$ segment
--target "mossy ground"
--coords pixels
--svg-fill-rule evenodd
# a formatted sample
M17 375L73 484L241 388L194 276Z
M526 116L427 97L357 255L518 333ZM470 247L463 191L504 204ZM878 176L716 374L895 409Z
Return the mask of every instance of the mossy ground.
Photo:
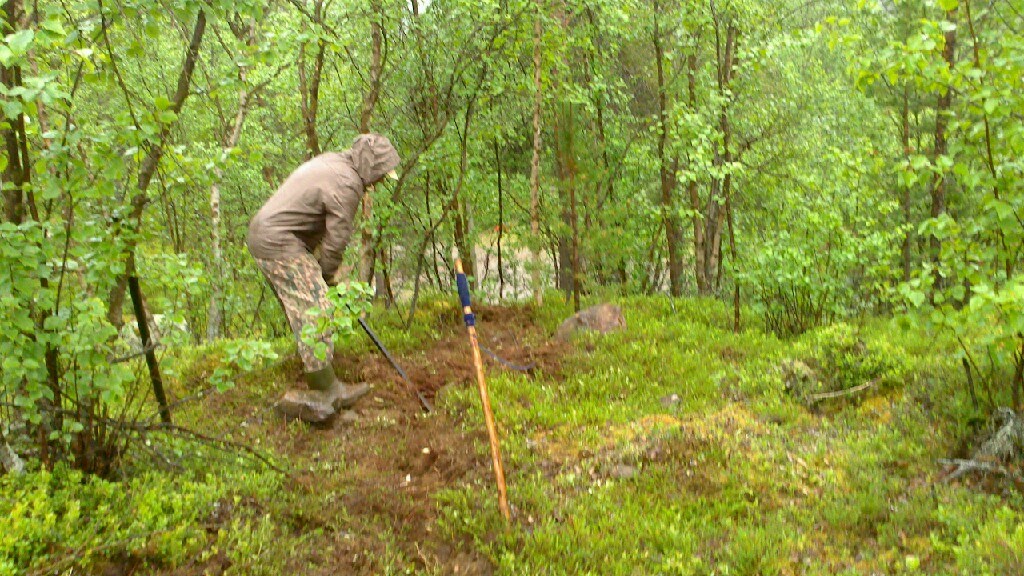
M245 456L179 440L158 447L178 469L132 473L125 483L87 481L65 472L0 479L0 508L10 527L0 532L0 573L79 566L92 573L381 574L861 574L1024 574L1024 497L998 482L949 483L938 459L963 454L975 420L950 341L880 319L818 330L794 341L781 341L752 326L734 335L729 310L716 301L636 298L621 301L629 329L620 333L581 336L566 348L551 348L546 339L570 311L554 298L541 309L490 310L478 323L482 341L519 362L539 360L532 375L488 366L488 383L499 427L514 520L506 527L497 509L481 410L456 310L441 300L423 305L409 334L400 330L397 318L378 311L372 321L415 380L438 394L436 414L423 415L367 341L355 336L339 348L339 366L348 377L373 380L377 391L359 410L359 419L318 430L280 421L266 408L299 374L295 358L240 378L233 390L191 404L177 415L184 426L260 449L288 474L273 471ZM857 396L808 405L785 389L780 363L787 358L817 358L835 383L878 377L882 383ZM216 349L177 356L171 388L179 397L191 393L218 364Z

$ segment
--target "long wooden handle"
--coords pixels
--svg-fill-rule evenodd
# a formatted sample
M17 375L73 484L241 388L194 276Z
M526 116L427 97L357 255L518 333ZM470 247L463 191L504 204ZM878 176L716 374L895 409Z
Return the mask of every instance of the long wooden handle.
M471 346L477 381L490 443L492 462L497 484L500 510L506 521L510 520L510 511L507 499L507 491L495 421L489 399L483 368L483 364L475 327L475 322L469 299L468 288L460 259L456 259L455 264L460 283L460 301L463 306L463 311Z

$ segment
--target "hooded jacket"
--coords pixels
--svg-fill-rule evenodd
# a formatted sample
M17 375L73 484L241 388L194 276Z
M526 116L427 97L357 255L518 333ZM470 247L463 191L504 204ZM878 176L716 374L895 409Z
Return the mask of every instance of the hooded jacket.
M321 249L319 263L325 280L330 280L337 271L354 228L354 222L365 188L381 180L399 165L400 159L397 152L386 137L374 133L357 136L350 150L322 154L306 162L293 172L267 201L250 222L247 243L250 253L257 258L270 260L310 253L319 245Z

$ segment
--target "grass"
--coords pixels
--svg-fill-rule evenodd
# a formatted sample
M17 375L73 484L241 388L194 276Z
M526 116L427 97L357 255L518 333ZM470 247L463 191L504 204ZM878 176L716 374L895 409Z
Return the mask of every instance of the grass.
M46 565L59 551L97 549L79 564L96 567L118 554L138 558L141 572L278 574L302 566L328 573L342 560L366 573L447 573L461 561L470 574L482 558L500 574L1024 574L1024 499L1018 491L944 482L937 460L956 453L972 416L950 342L885 319L822 329L792 341L781 341L752 327L736 335L730 330L731 311L714 300L623 299L628 331L601 336L581 335L557 371L531 376L489 369L488 385L499 426L514 523L506 528L496 508L489 467L476 467L426 497L393 506L427 506L423 546L454 548L445 563L420 561L406 529L349 504L366 488L350 475L364 463L337 439L294 424L267 437L236 430L228 413L280 391L288 364L241 378L234 395L188 414L192 424L261 446L296 473L330 489L304 488L238 457L186 455L184 472L138 474L125 485L38 472L19 478L0 478L0 517L15 518L10 538L0 537L0 574ZM824 377L852 382L877 376L883 383L860 397L812 406L786 391L780 364L786 358L817 359ZM469 441L476 461L487 462L487 446L475 386L451 384L439 404L444 415ZM409 335L400 330L399 315L376 318L375 327L398 354L413 353L438 336L437 317L451 312L449 305L425 300ZM557 300L530 314L548 335L570 310ZM382 460L419 449L416 435L359 453ZM191 355L176 384L199 379L217 363L208 353ZM364 565L347 542L358 532L374 537L373 563ZM175 538L148 537L102 549L135 530L164 530ZM362 424L387 435L396 425L384 417ZM366 340L349 339L342 352L370 353ZM144 511L129 521L110 513L119 507ZM219 505L234 511L222 524L210 519ZM275 345L287 354L288 342Z

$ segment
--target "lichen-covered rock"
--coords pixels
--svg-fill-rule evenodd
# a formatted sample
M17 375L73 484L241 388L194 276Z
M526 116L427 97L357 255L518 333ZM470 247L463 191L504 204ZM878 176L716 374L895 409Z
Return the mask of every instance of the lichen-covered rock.
M995 460L1004 464L1009 464L1018 460L1024 455L1024 421L1013 410L1004 407L998 409L989 423L990 433L988 438L984 441L975 454L975 458L985 460Z
M568 340L576 333L580 331L589 330L605 333L615 330L624 329L626 325L622 310L619 306L608 303L603 303L583 310L566 319L556 331L555 338L564 341Z
M21 474L24 470L24 463L5 441L0 444L0 473Z
M817 372L803 361L795 359L784 359L779 366L785 391L793 397L806 404L810 404L812 394L820 392L821 384Z

